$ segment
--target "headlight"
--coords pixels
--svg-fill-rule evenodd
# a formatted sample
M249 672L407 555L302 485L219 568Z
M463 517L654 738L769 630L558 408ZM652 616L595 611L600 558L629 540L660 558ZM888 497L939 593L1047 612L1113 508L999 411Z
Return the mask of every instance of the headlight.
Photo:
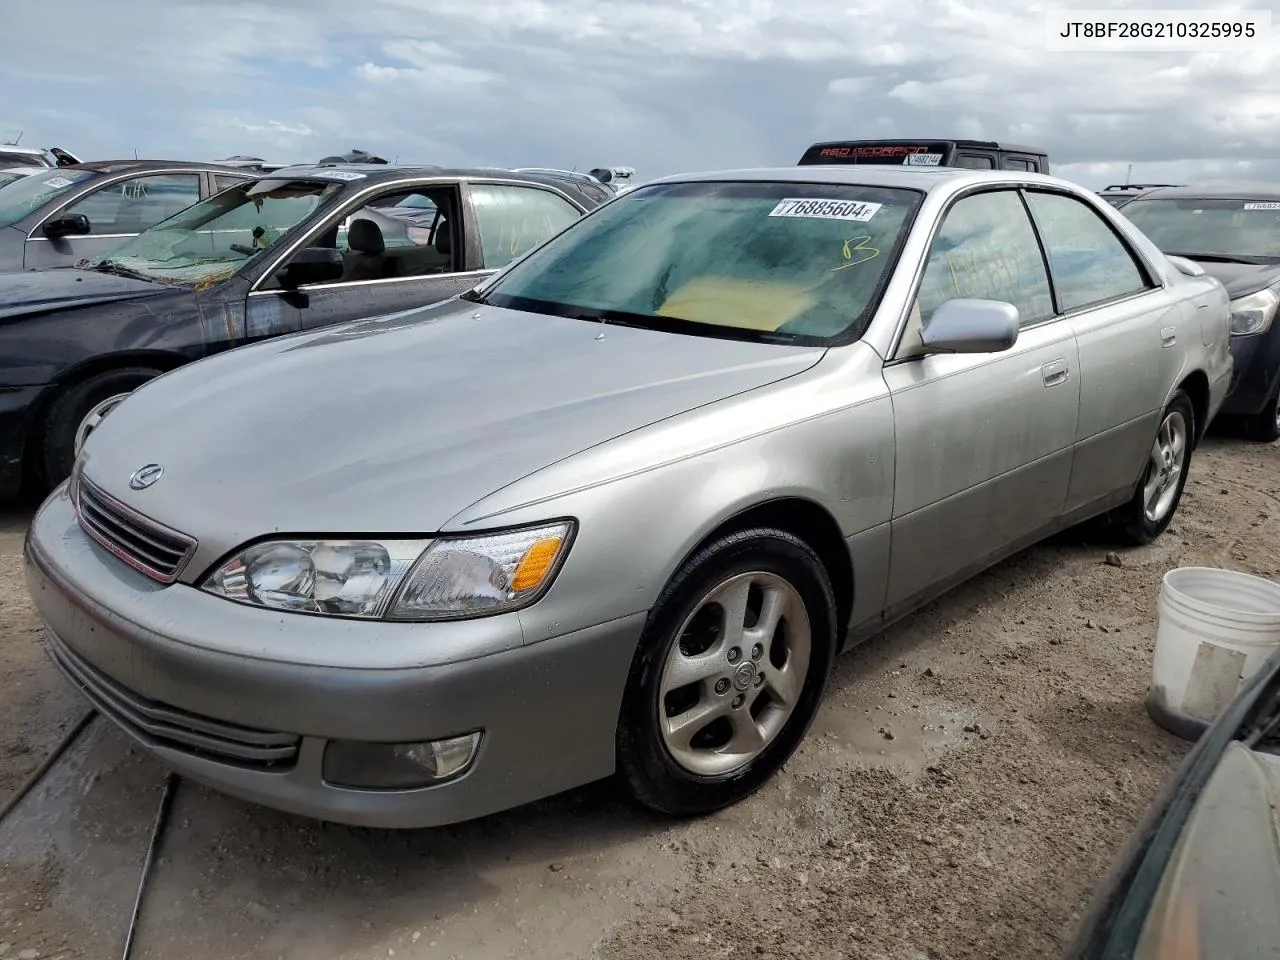
M1231 302L1231 335L1249 335L1264 332L1269 329L1280 305L1280 297L1275 290L1269 288Z
M423 621L465 618L512 611L533 603L551 583L567 551L574 525L568 521L471 537L444 537L434 540L273 540L246 547L207 578L202 589L235 601L269 608L354 618Z

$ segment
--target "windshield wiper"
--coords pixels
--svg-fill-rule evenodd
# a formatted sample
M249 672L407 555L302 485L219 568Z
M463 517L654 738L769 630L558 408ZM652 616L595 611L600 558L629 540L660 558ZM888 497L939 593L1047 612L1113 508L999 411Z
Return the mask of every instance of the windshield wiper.
M151 278L139 272L130 269L110 260L102 260L91 268L96 272L108 273L124 277L145 280L150 280Z
M1272 256L1264 256L1204 253L1167 253L1168 256L1176 256L1195 261L1223 262L1228 263L1238 263L1252 265L1267 265L1280 263L1280 257Z

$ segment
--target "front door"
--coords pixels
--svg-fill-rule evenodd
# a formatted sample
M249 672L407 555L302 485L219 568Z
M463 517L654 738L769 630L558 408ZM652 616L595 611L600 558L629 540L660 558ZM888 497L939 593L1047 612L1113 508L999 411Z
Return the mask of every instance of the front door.
M1067 497L1079 403L1078 355L1071 324L1056 316L1045 264L1023 201L1015 189L998 189L964 196L949 208L932 245L909 325L884 374L893 401L896 441L895 488L887 607L891 608L952 584L1016 545L1030 540L1061 516ZM981 298L1011 302L1019 309L1021 329L1015 346L1004 352L987 354L923 355L918 334L941 303L954 298Z
M75 266L80 260L102 256L137 234L200 200L200 175L195 173L176 174L147 174L116 181L90 192L55 212L50 218L71 214L84 214L90 222L90 234L50 239L38 228L29 236L25 245L24 268L29 269Z
M256 317L274 325L291 318L300 330L315 329L350 320L373 317L429 305L449 298L474 286L483 277L467 264L466 239L458 188L429 186L406 191L403 186L374 196L357 209L336 213L312 233L305 246L340 250L345 268L342 277L329 282L305 285L292 292L281 287L278 276L288 260L275 269L249 297L248 315L251 326Z

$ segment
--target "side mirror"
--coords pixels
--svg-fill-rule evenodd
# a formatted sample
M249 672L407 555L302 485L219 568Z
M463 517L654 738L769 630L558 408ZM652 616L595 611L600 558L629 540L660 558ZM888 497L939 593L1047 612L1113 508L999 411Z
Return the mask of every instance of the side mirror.
M279 272L278 279L281 286L291 290L306 285L340 280L344 273L344 260L341 252L335 248L309 247L297 251L292 258Z
M91 227L89 219L83 214L66 214L46 221L41 230L49 239L56 239L72 235L86 235L90 233Z
M1001 301L977 299L952 299L941 304L921 331L921 339L926 350L931 353L992 353L1006 351L1015 344L1019 331L1019 311L1013 304Z

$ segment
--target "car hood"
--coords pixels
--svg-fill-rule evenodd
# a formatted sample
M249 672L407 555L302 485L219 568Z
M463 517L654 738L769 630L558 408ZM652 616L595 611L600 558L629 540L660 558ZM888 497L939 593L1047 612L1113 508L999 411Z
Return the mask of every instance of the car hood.
M0 321L118 300L130 299L172 292L173 286L93 271L70 268L52 268L0 274Z
M558 460L665 418L800 373L821 359L823 348L782 346L662 333L452 301L429 308L258 344L197 362L156 379L113 410L85 446L85 475L125 504L202 540L226 543L226 549L266 533L430 533L445 528L449 520L475 501ZM129 489L130 474L150 462L163 466L163 478L142 492Z
M1269 286L1280 283L1280 264L1260 265L1202 261L1195 261L1210 275L1222 283L1229 297L1234 300L1257 292Z

